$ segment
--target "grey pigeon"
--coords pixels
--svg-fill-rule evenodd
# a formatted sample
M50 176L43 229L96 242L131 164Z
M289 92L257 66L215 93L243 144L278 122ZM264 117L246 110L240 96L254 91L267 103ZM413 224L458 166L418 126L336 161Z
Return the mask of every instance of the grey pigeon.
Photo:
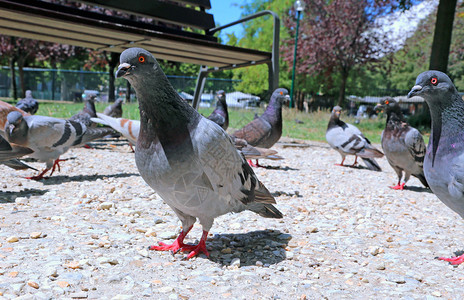
M29 148L34 151L28 156L46 163L46 169L38 175L28 178L36 180L42 179L47 172L52 169L50 177L57 166L59 170L60 156L73 147L81 146L88 142L114 132L111 128L89 128L78 122L37 115L31 116L24 116L16 110L7 114L7 122L5 126L5 134L9 142L24 147Z
M403 190L406 183L412 175L419 179L424 186L428 187L423 170L423 164L426 148L423 138L419 131L415 128L410 126L404 117L398 102L390 97L381 100L379 107L384 109L387 116L385 129L382 133L381 144L385 155L389 163L398 175L398 184L391 189ZM404 173L404 182L400 183Z
M121 118L123 113L122 109L122 105L124 101L124 99L122 98L118 98L114 103L110 105L105 108L103 114L114 118Z
M233 136L245 140L252 146L264 148L271 148L280 138L282 134L282 106L285 100L289 98L287 89L280 88L275 90L271 96L270 102L263 115L253 120L242 128L234 132ZM256 164L254 164L250 161L249 163L254 166L260 166L257 160Z
M250 210L264 217L282 218L282 214L273 205L275 200L268 190L257 178L253 171L236 149L227 133L219 126L203 117L177 94L154 57L146 50L139 48L130 48L122 52L116 77L125 77L135 90L139 102L141 127L135 153L136 164L142 177L163 199L174 211L182 222L182 231L172 246L162 243L158 246L150 246L151 250L189 251L187 259L197 255L202 252L208 256L205 241L215 218L226 213ZM193 226L197 218L204 229L199 245L184 245L184 239Z
M39 102L35 99L32 96L32 92L28 89L25 94L25 98L18 101L16 105L16 107L28 113L33 115L34 114L38 111L39 106Z
M408 94L408 97L417 96L424 98L430 109L432 122L431 133L424 161L424 171L425 177L433 193L446 205L462 217L464 217L464 102L449 77L445 74L439 71L427 71L422 73L417 77L415 85ZM464 255L453 258L440 258L454 264L459 264L464 262Z
M218 94L217 95L218 101L217 101L215 110L208 117L208 119L214 122L220 126L225 130L227 130L229 123L228 107L227 107L225 91L221 90L216 93Z
M31 167L15 158L18 158L24 156L33 152L34 151L26 147L22 147L15 145L10 145L7 140L5 140L0 134L0 163L5 165L16 170L30 169L37 170Z
M374 158L379 158L383 157L383 153L371 145L370 141L364 136L358 128L351 124L346 123L341 120L340 121L341 107L335 106L333 109L328 125L326 133L326 139L330 146L339 152L342 157L342 162L338 165L343 166L343 164L347 155L355 155L354 167L357 163L357 156L361 157L368 168L369 169L375 171L381 171L380 167Z
M90 95L89 98L84 100L84 108L76 114L72 116L67 120L71 121L78 122L85 125L87 127L96 127L95 123L91 121L91 118L97 118L95 106L95 101L97 101L97 96L95 95Z

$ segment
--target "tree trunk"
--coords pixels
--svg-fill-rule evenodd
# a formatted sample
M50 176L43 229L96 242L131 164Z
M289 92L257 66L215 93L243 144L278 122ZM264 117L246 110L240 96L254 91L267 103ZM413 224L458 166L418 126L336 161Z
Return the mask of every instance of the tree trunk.
M108 101L111 102L115 102L115 76L114 71L119 61L119 54L113 52L110 54L110 58L108 62L109 72L109 80L108 97Z
M127 81L126 88L126 103L130 103L131 87L130 83L128 82L130 81Z
M343 71L341 72L342 80L340 86L339 92L339 96L338 100L337 105L343 107L343 104L345 100L345 94L346 84L349 72Z
M11 57L10 60L10 66L11 78L11 82L12 96L14 100L17 100L17 93L16 76L15 67L16 59L15 57Z
M438 8L431 54L430 61L429 69L433 70L437 70L447 73L447 68L450 48L453 26L454 17L456 8L456 4L457 0L440 0Z
M21 93L21 97L24 98L25 98L25 92L26 90L24 76L24 71L25 59L21 57L20 57L17 62L18 66L18 70L20 82Z

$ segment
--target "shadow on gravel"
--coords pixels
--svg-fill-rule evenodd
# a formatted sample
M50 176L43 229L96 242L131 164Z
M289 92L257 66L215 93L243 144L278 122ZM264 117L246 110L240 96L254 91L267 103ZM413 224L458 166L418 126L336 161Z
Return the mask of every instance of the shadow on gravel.
M49 191L47 189L43 190L33 189L26 189L18 192L5 191L7 192L1 191L0 192L0 203L14 203L17 197L22 197L29 198L32 196L39 196L43 195Z
M234 259L239 258L241 267L248 266L254 266L259 260L265 266L276 264L286 259L285 249L292 238L290 234L283 233L277 230L266 230L262 231L256 231L240 234L218 234L208 239L207 244L210 255L209 260L217 263L223 266L230 266Z
M45 185L52 185L59 184L67 182L77 182L90 181L94 181L98 179L111 178L122 178L136 176L140 176L140 174L136 173L119 173L115 174L110 174L92 175L88 175L68 176L64 175L60 176L60 175L56 176L48 177L50 178L39 180Z
M260 166L263 168L271 170L275 170L290 171L288 170L295 171L299 171L299 169L293 168L286 166L287 167L275 166Z
M405 190L416 192L421 192L432 193L432 191L428 188L416 186L405 186L404 189Z

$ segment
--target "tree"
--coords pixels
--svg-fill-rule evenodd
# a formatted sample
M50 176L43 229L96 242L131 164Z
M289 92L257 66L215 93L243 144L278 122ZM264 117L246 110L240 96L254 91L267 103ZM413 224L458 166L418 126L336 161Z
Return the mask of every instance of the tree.
M300 26L301 37L298 42L297 72L304 74L324 74L330 86L332 78L331 74L335 73L339 74L339 89L338 106L344 102L346 86L350 72L368 63L377 61L382 56L392 51L391 47L386 38L386 34L379 29L380 25L374 21L380 16L384 15L391 10L391 4L382 1L377 2L354 0L335 0L331 1L319 0L304 0L306 4L304 19ZM290 64L293 60L294 38L287 40L283 50L284 59ZM295 22L292 18L284 18L284 24L294 34Z
M447 71L450 47L452 38L453 24L456 7L456 0L441 0L438 7L436 23L435 24L435 29L431 52L429 69L442 71L446 73Z

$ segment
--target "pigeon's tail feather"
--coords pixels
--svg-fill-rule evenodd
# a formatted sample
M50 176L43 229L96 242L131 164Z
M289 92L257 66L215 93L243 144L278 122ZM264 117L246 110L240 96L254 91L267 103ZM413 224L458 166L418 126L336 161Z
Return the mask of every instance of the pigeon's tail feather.
M255 197L253 202L252 202L247 205L247 209L256 213L263 217L270 218L283 218L283 215L274 205L276 202L274 198L264 185L259 181L257 181L257 185L254 194Z
M363 150L355 154L358 156L364 158L380 158L384 156L384 155L382 152L375 148L369 148L365 147Z
M268 155L270 156L266 156L265 159L276 160L283 160L284 158L284 157L277 155Z
M95 123L98 123L104 125L111 126L108 122L101 118L91 118L91 121Z
M28 165L17 159L12 159L1 163L13 169L18 170L22 170L31 169L37 171L39 171L38 170Z
M423 185L427 188L429 188L428 182L427 181L424 175L425 174L421 174L417 175L413 174L413 176L414 176L420 180Z
M0 161L7 161L24 156L33 152L31 149L24 147L16 146L9 151L0 151Z
M82 137L82 139L78 145L75 146L80 146L96 139L102 138L103 137L107 135L114 134L115 132L112 128L106 127L99 127L95 128L87 128L85 132Z
M368 168L369 169L375 171L382 171L381 167L379 165L375 160L374 158L368 158L362 157L362 158L364 162Z

